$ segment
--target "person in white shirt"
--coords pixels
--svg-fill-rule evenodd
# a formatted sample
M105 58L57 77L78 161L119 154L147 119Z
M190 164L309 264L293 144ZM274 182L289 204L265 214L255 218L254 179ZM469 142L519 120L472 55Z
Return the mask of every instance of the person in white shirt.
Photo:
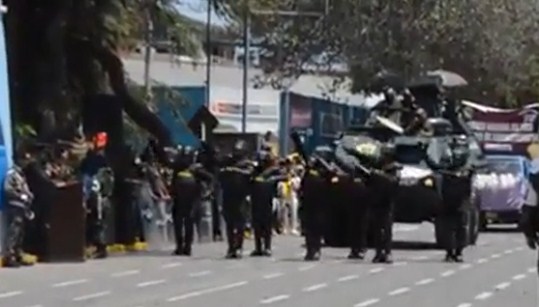
M530 164L528 186L529 186L524 205L522 208L522 212L520 224L526 239L527 244L532 250L536 250L539 245L539 212L538 201L539 181L539 148L529 148L528 151L532 160ZM538 254L537 270L539 275L539 252Z
M298 208L299 204L298 197L298 192L300 187L301 179L294 171L290 162L287 162L286 167L288 174L290 175L288 180L279 182L278 185L279 218L283 226L283 233L285 234L289 233L295 235L299 235L298 226L299 222L298 215Z

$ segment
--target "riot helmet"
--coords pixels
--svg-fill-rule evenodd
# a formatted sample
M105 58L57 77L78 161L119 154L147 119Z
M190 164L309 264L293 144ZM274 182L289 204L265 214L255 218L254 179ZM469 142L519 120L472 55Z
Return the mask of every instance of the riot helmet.
M451 145L451 150L453 159L452 167L456 168L465 166L468 160L470 154L469 151L469 147L467 137L464 135L459 135L454 137Z
M232 157L236 159L240 159L244 158L247 154L247 143L243 140L237 140L234 144L234 146L232 150Z

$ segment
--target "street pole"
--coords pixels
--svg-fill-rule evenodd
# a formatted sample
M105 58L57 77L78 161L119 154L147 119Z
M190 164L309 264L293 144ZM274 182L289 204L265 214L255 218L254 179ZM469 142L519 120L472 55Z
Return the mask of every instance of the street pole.
M151 55L151 49L153 26L151 10L152 1L146 1L145 14L145 47L144 70L144 83L146 98L147 103L151 102L152 98L152 90L150 77Z
M207 107L209 107L210 101L210 95L211 73L212 52L211 45L211 19L212 7L213 0L208 0L207 14L206 35L206 61L207 59L206 68L206 98L205 103Z
M205 100L204 102L206 107L209 108L210 106L211 93L210 89L211 83L211 65L212 61L211 38L211 22L212 4L212 0L208 0L207 7L207 13L206 36L206 73ZM201 139L206 142L207 136L206 126L203 122L201 125Z
M244 55L243 62L243 88L242 111L242 133L246 133L247 115L248 86L248 71L250 59L250 15L249 6L247 3L245 9L243 32Z

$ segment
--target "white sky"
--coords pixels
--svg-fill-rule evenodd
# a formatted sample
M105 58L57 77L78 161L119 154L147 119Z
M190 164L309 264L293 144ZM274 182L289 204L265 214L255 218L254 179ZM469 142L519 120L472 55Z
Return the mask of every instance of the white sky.
M180 13L188 17L201 22L207 22L207 6L208 0L181 0L181 2L178 6ZM212 13L211 20L212 25L219 26L225 26L228 22L223 18L218 16L214 13Z

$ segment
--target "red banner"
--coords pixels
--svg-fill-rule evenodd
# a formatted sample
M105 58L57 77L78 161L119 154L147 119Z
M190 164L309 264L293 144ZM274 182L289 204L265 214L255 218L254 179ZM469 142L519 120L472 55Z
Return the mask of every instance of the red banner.
M512 110L503 112L483 110L474 110L472 118L469 124L482 145L484 150L488 152L509 153L524 155L526 154L526 149L531 142L536 138L538 132L537 127L538 113L536 109L522 108L524 109Z

